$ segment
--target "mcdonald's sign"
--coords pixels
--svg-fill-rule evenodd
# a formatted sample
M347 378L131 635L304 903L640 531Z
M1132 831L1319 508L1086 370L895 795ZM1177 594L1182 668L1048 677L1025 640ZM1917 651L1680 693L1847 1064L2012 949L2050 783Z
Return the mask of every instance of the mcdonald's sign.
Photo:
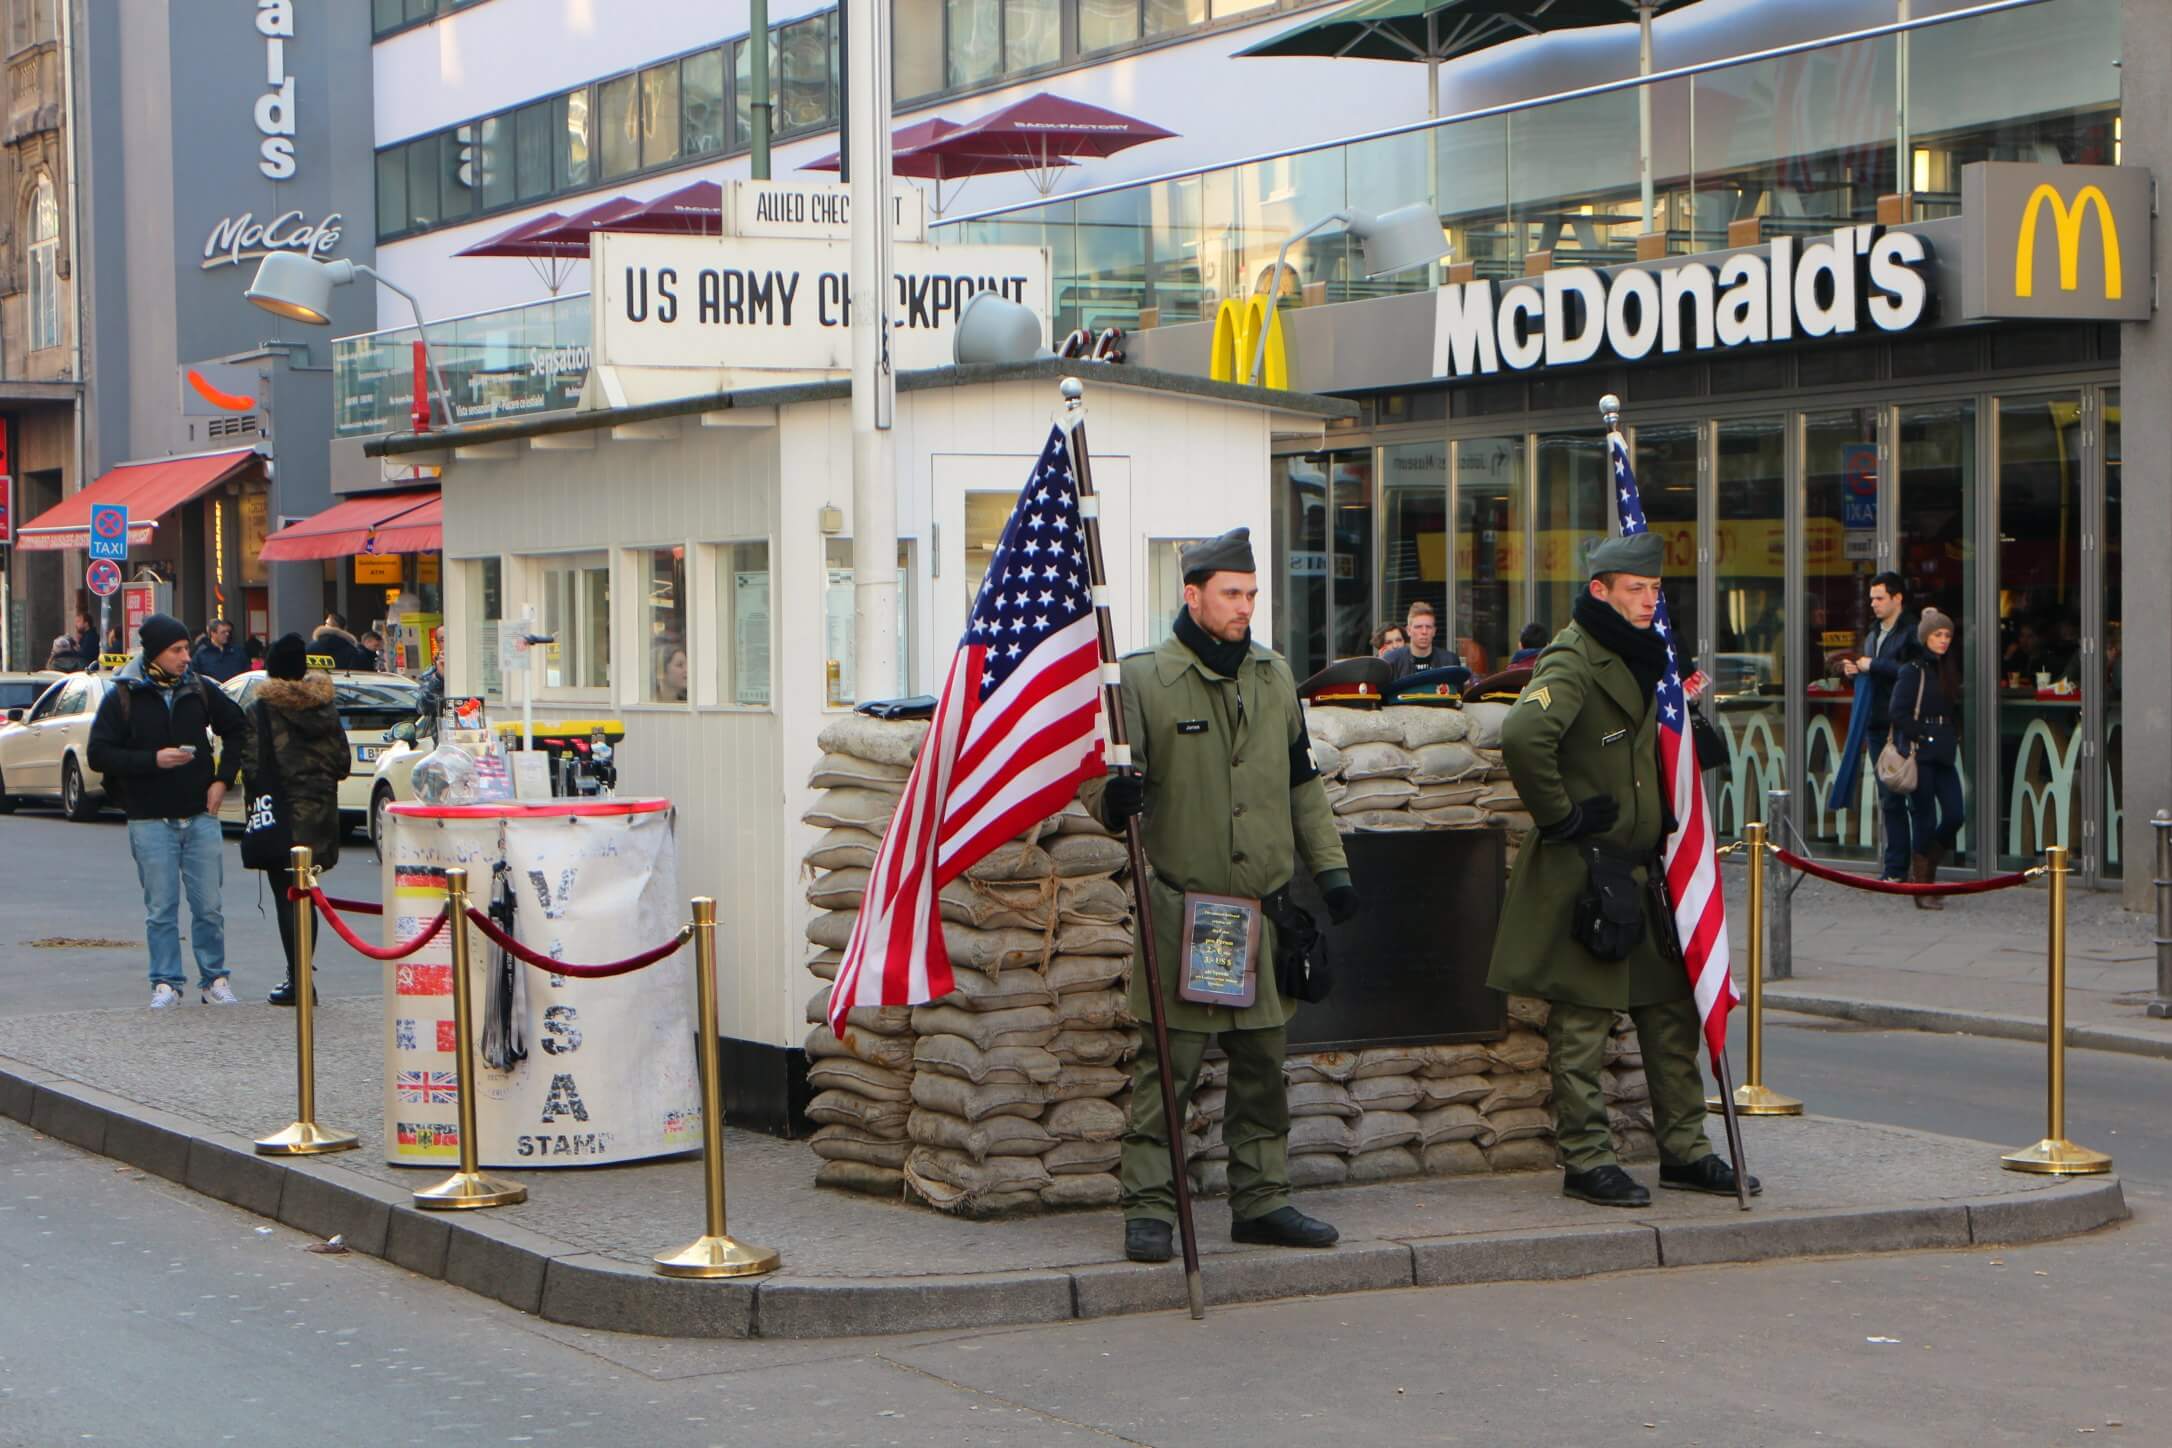
M2145 168L1984 162L1963 167L1964 316L1971 318L2148 319L2151 311L2151 175Z
M1266 296L1257 294L1245 299L1223 299L1217 311L1211 343L1209 374L1210 380L1245 383L1251 381L1252 362L1264 330L1266 342L1259 378L1259 386L1285 390L1289 386L1286 350L1278 312Z

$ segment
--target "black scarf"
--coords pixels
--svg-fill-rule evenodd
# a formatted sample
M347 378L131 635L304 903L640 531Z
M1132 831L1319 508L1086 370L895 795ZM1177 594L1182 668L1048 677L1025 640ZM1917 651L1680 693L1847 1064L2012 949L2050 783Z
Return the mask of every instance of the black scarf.
M1644 696L1652 696L1668 668L1667 645L1663 637L1653 628L1638 629L1609 604L1585 591L1576 598L1573 611L1574 622L1599 645L1616 654L1626 664Z
M1226 642L1213 638L1194 619L1187 608L1180 608L1173 627L1175 637L1195 654L1211 672L1228 679L1235 679L1250 647L1249 631L1240 641Z

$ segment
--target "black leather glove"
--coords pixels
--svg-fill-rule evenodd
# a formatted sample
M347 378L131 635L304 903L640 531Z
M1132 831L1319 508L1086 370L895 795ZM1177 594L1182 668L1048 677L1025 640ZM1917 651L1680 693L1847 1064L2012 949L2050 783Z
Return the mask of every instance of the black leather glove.
M1619 805L1613 797L1604 795L1587 798L1574 804L1568 816L1541 830L1542 838L1552 842L1562 842L1602 833L1612 828L1619 818Z
M1337 925L1348 923L1358 915L1361 904L1360 897L1354 886L1345 884L1336 886L1324 892L1323 898L1332 922Z
M1145 784L1141 775L1129 771L1109 775L1103 798L1104 822L1119 829L1130 819L1142 813L1145 799Z

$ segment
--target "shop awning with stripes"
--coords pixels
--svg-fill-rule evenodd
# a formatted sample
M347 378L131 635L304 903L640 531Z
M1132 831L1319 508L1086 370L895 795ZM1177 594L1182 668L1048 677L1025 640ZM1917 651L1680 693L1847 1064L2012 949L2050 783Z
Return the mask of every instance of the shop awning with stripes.
M88 549L91 509L94 504L123 504L129 509L129 541L132 547L151 543L161 518L260 463L260 456L251 448L119 465L18 529L18 547L33 550Z
M259 557L269 562L318 560L368 554L402 554L438 551L442 546L442 494L434 490L365 495L346 499L321 512L267 536Z

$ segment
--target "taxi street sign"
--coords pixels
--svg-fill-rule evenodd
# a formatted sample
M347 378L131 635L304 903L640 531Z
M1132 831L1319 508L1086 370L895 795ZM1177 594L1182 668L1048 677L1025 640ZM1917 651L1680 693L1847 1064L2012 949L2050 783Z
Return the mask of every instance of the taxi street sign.
M122 580L120 567L109 559L99 558L90 562L86 571L86 583L92 593L101 598L111 597L119 590Z
M1963 167L1963 313L1965 317L2147 320L2151 314L2152 174L2144 167L1978 162Z
M91 559L107 559L117 563L126 562L128 557L128 532L129 510L125 505L109 504L92 504L91 509L88 548Z

